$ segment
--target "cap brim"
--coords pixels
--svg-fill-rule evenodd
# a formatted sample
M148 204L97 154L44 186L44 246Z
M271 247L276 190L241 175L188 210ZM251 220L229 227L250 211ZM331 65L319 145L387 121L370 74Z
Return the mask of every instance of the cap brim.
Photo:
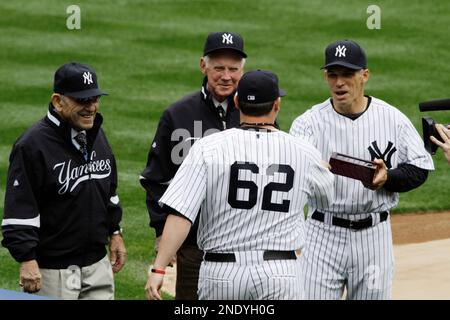
M359 70L364 69L363 67L352 64L342 61L338 61L327 64L320 69L327 69L333 66L341 66L355 70Z
M101 96L108 95L107 93L103 92L99 89L88 89L90 90L86 90L75 92L67 92L63 94L66 96L67 96L75 98L87 98L97 96Z
M245 58L247 58L247 54L244 52L238 49L229 47L230 46L224 46L222 47L218 47L208 51L204 52L204 56L205 56L211 53L216 51L225 49L234 51L238 53L240 55Z
M283 97L287 95L286 91L280 88L279 89L279 97Z

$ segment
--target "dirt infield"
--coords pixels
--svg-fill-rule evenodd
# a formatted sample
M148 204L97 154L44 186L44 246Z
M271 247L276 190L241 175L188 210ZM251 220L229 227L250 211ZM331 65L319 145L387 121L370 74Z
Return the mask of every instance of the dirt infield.
M396 214L391 216L391 221L394 245L400 244L419 243L435 240L450 239L450 211L445 212L426 213L404 214Z
M404 214L398 214L391 216L395 261L395 276L393 286L393 299L416 299L420 300L431 299L450 299L450 211L445 212ZM174 295L175 290L175 268L168 268L168 273L162 290Z

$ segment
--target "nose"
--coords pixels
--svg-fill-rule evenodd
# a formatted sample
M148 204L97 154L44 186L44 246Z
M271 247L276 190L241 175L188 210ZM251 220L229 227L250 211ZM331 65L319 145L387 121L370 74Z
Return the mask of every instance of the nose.
M336 84L338 87L342 87L345 83L344 77L340 75L338 75L336 80Z
M90 101L85 104L83 104L83 108L91 112L96 110L97 109L98 103L96 102Z
M222 74L221 78L223 79L221 80L231 80L231 72L227 69L225 69Z

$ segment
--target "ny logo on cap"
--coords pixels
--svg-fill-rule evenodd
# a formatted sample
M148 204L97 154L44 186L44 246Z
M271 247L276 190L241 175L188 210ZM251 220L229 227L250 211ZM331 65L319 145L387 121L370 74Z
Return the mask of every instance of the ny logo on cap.
M338 57L346 57L346 53L347 47L346 49L345 45L340 45L336 47L336 49L335 56Z
M224 33L222 36L222 43L227 44L233 44L233 38L232 34L230 34Z
M89 72L84 72L83 74L83 78L84 84L88 84L88 85L93 83L92 76L93 75Z

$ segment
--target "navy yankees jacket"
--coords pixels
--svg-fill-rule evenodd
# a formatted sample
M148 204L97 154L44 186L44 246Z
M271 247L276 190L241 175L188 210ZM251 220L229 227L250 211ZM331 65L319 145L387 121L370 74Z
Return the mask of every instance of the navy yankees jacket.
M92 130L87 130L87 146L90 161L86 161L82 153L72 144L71 127L59 117L51 103L47 115L24 133L15 143L11 153L6 190L4 214L2 225L3 238L2 245L7 247L16 261L20 262L36 259L40 267L54 269L66 268L71 265L86 266L97 262L106 255L106 245L109 241L109 236L119 228L122 212L116 192L117 176L115 159L101 126L102 116L97 113Z
M195 141L204 136L223 130L224 126L221 118L212 100L212 96L207 89L207 80L205 76L201 90L188 95L168 107L161 116L157 130L149 151L147 165L140 177L141 185L147 190L147 206L150 217L150 226L154 228L157 236L161 235L166 221L167 213L159 206L158 201L166 190L173 177ZM228 97L228 106L225 120L226 128L238 127L239 123L239 111L234 107L233 94ZM198 218L189 233L185 243L197 245L197 238Z

